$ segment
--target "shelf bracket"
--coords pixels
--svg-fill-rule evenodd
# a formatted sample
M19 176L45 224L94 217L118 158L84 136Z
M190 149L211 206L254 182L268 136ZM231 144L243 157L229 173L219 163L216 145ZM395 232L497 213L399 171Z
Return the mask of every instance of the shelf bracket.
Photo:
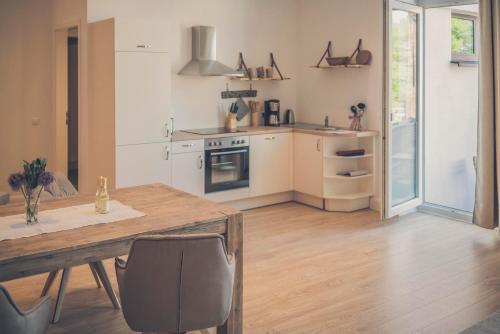
M323 60L327 57L331 57L331 53L332 43L330 40L327 45L326 49L318 62L316 66L317 67L319 68L320 65Z
M284 80L284 78L281 72L278 67L278 66L275 60L272 51L270 54L271 63L271 67L275 68L277 71L279 75L281 80Z
M246 75L250 80L253 79L250 74L250 72L249 72L246 64L243 58L242 52L239 52L239 64L238 71L244 70L244 71Z

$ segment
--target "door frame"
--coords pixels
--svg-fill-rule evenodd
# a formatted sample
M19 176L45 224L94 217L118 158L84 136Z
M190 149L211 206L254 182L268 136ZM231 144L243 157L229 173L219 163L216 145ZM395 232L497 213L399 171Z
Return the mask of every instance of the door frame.
M83 72L83 67L84 55L82 49L82 28L83 24L81 19L75 19L66 21L60 24L54 24L52 31L52 41L53 45L52 58L52 72L54 76L54 79L52 83L53 89L52 105L53 107L52 119L54 148L53 155L55 161L57 161L56 138L57 102L57 83L56 76L57 72L56 52L55 47L57 42L58 34L61 30L68 30L72 28L77 28L78 48L78 182L79 190L83 185L83 181L82 170L84 169L83 162L83 145L84 137L83 133L84 127L82 116L83 106L83 100L82 96L83 88L83 80L82 76Z
M384 142L383 147L383 180L384 194L383 217L385 219L416 210L417 207L423 203L423 121L424 91L423 87L424 77L424 12L423 7L396 0L385 0L384 3L384 104L383 123L383 138ZM391 140L391 121L390 117L392 92L391 83L392 54L391 49L391 36L392 9L399 9L413 12L418 14L417 41L417 56L419 60L417 64L417 128L416 135L417 139L416 158L417 165L416 186L416 198L393 207L391 205L392 190L391 187Z

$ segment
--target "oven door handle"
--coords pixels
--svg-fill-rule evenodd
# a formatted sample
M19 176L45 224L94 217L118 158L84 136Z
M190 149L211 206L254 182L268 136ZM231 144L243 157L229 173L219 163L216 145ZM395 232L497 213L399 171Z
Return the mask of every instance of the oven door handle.
M249 151L245 149L246 150L236 150L232 151L216 152L210 152L211 157L212 156L216 156L232 154L241 153L245 153Z

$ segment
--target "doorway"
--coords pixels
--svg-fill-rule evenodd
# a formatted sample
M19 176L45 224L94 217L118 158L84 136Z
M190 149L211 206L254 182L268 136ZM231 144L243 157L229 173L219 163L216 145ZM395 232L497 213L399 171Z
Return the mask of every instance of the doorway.
M78 86L79 78L79 61L78 57L79 49L78 27L56 29L55 34L55 110L55 170L67 177L76 189L78 189L78 107L79 88Z
M385 199L384 214L386 218L394 216L415 208L422 203L422 121L422 45L422 35L423 17L422 8L398 1L389 1L386 13L386 95L385 139Z
M384 217L388 218L411 211L418 210L451 218L471 221L474 202L475 174L474 159L476 150L478 99L478 5L456 5L452 7L439 0L426 2L426 7L408 4L409 1L386 0L386 82L384 136L384 184L385 194Z

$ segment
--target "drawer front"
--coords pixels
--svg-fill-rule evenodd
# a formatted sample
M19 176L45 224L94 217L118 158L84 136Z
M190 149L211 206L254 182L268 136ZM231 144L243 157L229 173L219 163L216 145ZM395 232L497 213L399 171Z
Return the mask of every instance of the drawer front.
M180 153L199 152L204 151L204 140L192 140L188 141L184 141L174 142L172 144L172 152L173 154Z

